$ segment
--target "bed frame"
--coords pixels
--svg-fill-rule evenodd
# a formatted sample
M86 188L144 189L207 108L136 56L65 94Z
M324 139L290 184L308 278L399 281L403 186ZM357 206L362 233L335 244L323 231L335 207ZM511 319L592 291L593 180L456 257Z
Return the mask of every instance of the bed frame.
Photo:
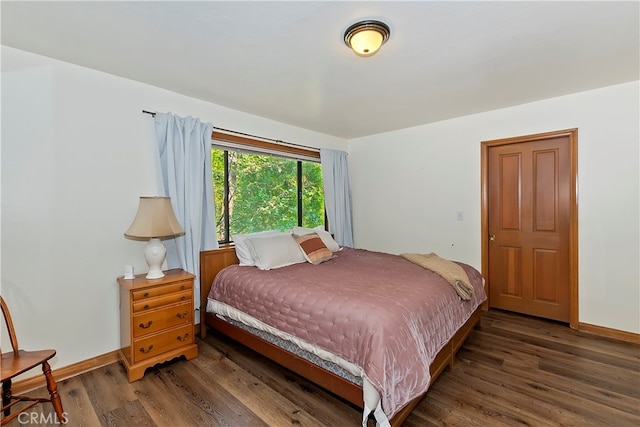
M207 326L227 336L257 352L357 406L363 408L363 393L361 387L333 373L313 364L242 329L234 326L206 312L207 298L214 279L218 272L227 266L239 263L235 252L235 248L232 244L213 250L200 252L200 266L201 338L205 337L207 333ZM440 374L447 366L453 367L455 356L460 347L479 321L482 307L481 305L437 355L430 367L431 383L435 381ZM399 427L424 396L418 396L397 413L390 421L393 427Z

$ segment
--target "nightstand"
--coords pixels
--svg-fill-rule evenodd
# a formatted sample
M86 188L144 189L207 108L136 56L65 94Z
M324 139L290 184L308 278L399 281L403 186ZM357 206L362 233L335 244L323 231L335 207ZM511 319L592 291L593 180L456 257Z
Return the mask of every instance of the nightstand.
M121 275L117 280L120 286L120 312L121 358L128 373L129 382L135 381L143 377L147 368L183 355L189 360L198 356L198 350L194 335L194 275L179 269L165 271L165 277L158 279L146 279L144 274L137 275L132 279L124 279Z

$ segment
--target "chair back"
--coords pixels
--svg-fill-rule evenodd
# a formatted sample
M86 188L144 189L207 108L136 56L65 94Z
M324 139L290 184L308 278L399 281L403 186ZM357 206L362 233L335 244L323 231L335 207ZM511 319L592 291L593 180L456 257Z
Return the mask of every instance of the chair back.
M12 348L14 355L17 357L19 353L19 348L17 338L10 313L9 309L1 295L0 296L0 304L3 317L6 325Z

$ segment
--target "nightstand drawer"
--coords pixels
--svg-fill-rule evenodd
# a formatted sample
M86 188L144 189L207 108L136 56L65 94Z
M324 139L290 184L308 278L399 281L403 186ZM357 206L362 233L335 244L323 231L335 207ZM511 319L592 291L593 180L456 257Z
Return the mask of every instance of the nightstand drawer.
M133 303L133 312L136 313L155 308L162 307L166 305L182 302L192 301L192 291L190 290L174 293L158 297L145 299L141 301Z
M141 339L134 342L134 363L136 363L185 345L194 343L193 328L193 324L187 324L187 325Z
M193 316L193 309L192 300L185 303L153 311L147 311L142 314L134 315L133 320L133 335L135 339L139 337L186 323L191 323Z
M142 300L153 297L191 289L192 287L192 280L185 280L173 284L161 286L151 287L144 289L132 291L133 300L135 301Z

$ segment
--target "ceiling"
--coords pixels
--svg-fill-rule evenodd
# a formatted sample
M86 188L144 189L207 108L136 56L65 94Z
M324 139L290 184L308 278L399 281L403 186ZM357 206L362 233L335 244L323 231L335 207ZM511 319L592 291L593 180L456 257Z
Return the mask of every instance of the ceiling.
M147 1L65 2L1 1L1 44L143 82L220 105L310 130L349 139L640 79L640 2L546 1L523 2L459 1L321 1L227 1ZM348 25L363 19L379 19L391 27L390 39L375 56L359 58L344 45L343 34Z

